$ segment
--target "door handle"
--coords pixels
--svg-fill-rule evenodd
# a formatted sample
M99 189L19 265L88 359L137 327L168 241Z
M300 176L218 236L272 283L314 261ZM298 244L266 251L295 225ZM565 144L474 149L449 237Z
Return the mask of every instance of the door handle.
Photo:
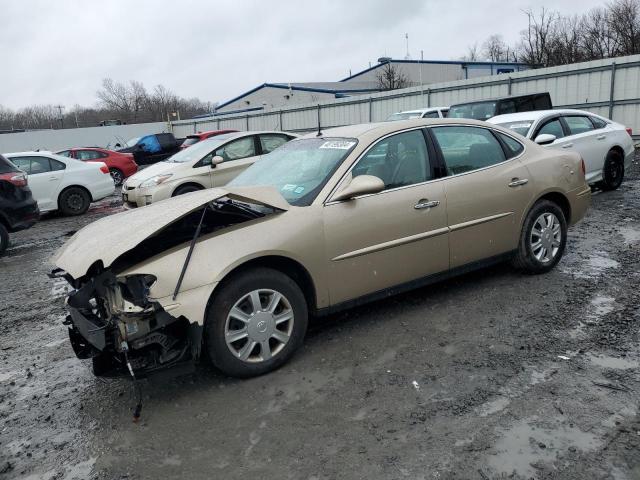
M596 137L597 139L598 140L602 140L606 139L606 135L600 135Z
M58 180L58 177L56 176L51 176L50 175L49 180L52 181Z
M570 143L562 145L562 148L565 149L573 147L573 143Z
M414 209L418 210L422 209L426 209L436 207L440 204L440 201L429 201L426 199L421 199L415 206L414 204Z
M507 185L510 187L516 187L524 185L528 183L528 179L519 179L515 178Z

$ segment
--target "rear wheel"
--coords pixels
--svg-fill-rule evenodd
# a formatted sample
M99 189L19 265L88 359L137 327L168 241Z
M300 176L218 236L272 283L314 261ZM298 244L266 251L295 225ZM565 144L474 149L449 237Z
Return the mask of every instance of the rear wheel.
M185 185L176 189L172 196L176 196L192 192L201 190L202 189L194 185Z
M77 187L72 187L63 191L60 196L58 203L60 212L66 216L73 216L83 214L88 210L91 200L89 194L84 189Z
M272 371L287 361L301 345L306 332L308 320L307 306L304 295L296 283L288 276L278 271L265 268L258 268L238 274L231 279L216 293L207 313L205 324L204 347L214 366L226 374L235 377L252 377Z
M562 209L556 204L547 200L539 200L531 209L525 219L518 246L518 250L513 262L516 267L529 273L535 274L548 272L558 263L562 256L566 245L567 231L567 223Z
M4 253L9 244L9 235L7 230L5 226L1 223L0 224L0 256Z
M603 179L600 183L602 190L609 191L619 188L624 178L624 162L622 156L619 152L612 150L608 152L603 169Z
M111 177L113 178L115 186L121 186L123 182L124 178L124 175L122 171L116 168L112 168L110 169L109 169Z

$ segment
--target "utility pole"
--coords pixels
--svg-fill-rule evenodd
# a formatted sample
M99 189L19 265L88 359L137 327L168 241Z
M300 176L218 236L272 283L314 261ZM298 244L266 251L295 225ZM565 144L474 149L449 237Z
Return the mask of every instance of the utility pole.
M406 45L406 53L405 60L410 60L411 58L409 51L409 38L408 33L405 33Z
M54 106L55 109L56 107L59 111L60 129L64 128L63 118L63 114L62 111L65 107L62 105L58 105Z
M424 104L424 93L423 86L422 71L422 67L424 59L423 49L422 51L421 49L421 60L419 70L419 77L421 89L421 102L423 106Z

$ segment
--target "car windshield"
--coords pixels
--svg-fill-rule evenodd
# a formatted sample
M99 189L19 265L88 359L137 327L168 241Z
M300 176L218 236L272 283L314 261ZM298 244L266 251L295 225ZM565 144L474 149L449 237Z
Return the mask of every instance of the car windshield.
M386 121L390 121L405 120L409 119L420 118L421 113L419 112L398 112L400 113L395 113L387 117Z
M127 147L131 147L136 145L142 137L134 137L126 142L125 146Z
M196 136L188 136L182 144L182 146L189 146L199 142L200 141L200 137Z
M197 161L214 151L227 141L232 135L220 135L213 138L198 142L194 145L175 154L166 160L166 162L173 163L185 163L193 161Z
M494 116L495 116L496 106L497 102L493 101L491 102L482 102L456 105L451 107L447 116L449 118L461 118L481 120L485 120Z
M533 120L522 120L518 121L513 121L509 122L497 123L498 125L511 130L525 137L526 137L533 123Z
M273 186L279 191L289 204L296 206L305 206L310 205L336 169L357 144L357 140L353 138L306 138L288 142L252 165L228 184L230 186Z

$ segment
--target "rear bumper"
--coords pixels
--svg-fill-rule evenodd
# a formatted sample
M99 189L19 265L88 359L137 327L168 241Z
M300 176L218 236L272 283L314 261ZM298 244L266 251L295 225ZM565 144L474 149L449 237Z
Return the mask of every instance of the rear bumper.
M586 185L568 193L567 195L570 203L571 211L571 217L568 221L569 225L573 225L580 221L585 216L587 211L591 204L591 188L587 185Z
M93 201L97 201L107 197L114 193L115 189L114 183L111 177L109 175L107 180L106 178L105 180L92 188L91 192ZM107 175L105 173L105 178Z
M39 220L40 214L37 204L34 200L30 200L23 205L17 208L8 215L9 229L10 232L15 232L29 228L35 224Z

